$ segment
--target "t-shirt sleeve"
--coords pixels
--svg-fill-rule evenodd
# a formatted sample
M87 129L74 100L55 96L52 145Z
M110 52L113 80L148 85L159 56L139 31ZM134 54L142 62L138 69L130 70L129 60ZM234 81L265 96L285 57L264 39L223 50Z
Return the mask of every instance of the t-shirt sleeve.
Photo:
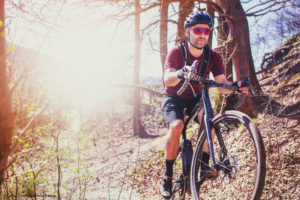
M211 72L212 72L214 77L219 76L217 75L225 74L225 69L222 57L221 56L221 55L215 52L213 52L214 59L213 59L214 61Z
M168 53L164 66L164 70L172 68L173 69L178 70L183 67L181 65L180 67L180 62L179 61L180 55L178 54L182 52L179 52L177 47L175 47Z

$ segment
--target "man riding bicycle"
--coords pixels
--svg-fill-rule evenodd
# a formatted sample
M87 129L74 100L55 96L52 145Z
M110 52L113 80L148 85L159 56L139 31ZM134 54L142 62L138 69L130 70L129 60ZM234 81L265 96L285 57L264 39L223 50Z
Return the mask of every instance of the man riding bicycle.
M198 74L204 59L204 49L208 49L208 62L203 76L207 78L212 71L215 81L228 84L232 82L227 81L225 75L225 71L222 58L219 54L207 46L208 39L213 26L213 21L210 15L206 12L201 11L197 11L189 14L184 23L184 27L187 40L182 42L182 45L175 46L168 54L164 67L164 81L165 85L164 94L162 102L162 110L164 118L169 127L165 145L165 170L160 191L161 195L165 198L170 198L172 195L172 189L173 167L179 148L179 139L184 126L184 114L189 115L195 105L201 97L201 84L191 83L192 87L188 87L181 95L177 95L177 91L182 87L182 80L186 79L190 74L191 72L190 62L191 63L198 59L200 65L194 73L194 74ZM207 144L204 147L202 159L203 163L209 162L209 152ZM232 93L232 91L218 88L221 93L227 94ZM198 115L196 121L201 122L203 110L201 110ZM241 87L240 89L243 93L247 93L249 87ZM241 86L241 82L237 82L238 86ZM189 62L187 65L186 58L188 58ZM202 170L205 165L205 163L201 167ZM183 51L185 51L185 57Z

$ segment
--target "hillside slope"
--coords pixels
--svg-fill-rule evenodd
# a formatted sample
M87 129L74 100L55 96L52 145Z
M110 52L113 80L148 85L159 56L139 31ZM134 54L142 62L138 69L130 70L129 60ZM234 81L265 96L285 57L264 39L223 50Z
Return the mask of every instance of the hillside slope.
M262 65L263 78L260 81L264 94L258 98L259 108L255 122L263 137L267 158L267 174L262 199L299 199L300 193L300 133L299 123L300 119L300 108L299 104L300 96L300 70L299 66L300 60L299 33L277 50L267 55L265 60ZM145 138L132 137L131 123L132 109L127 107L124 113L118 114L118 120L114 117L113 124L108 122L107 127L112 126L112 131L104 137L100 137L96 132L94 139L95 144L86 149L84 157L88 160L90 170L94 172L95 176L88 181L86 195L87 199L151 199L155 200L160 199L159 188L164 167L163 164L163 146L166 129L161 122L160 102L153 102L149 104L143 104L142 109L142 121L145 131ZM89 152L102 152L93 155Z
M260 81L265 96L260 107L260 112L257 118L257 125L262 134L266 149L267 157L267 173L266 182L263 199L299 199L300 193L300 154L299 150L300 146L300 128L299 124L300 120L300 33L291 38L278 49L266 55L270 58L262 64L264 72L263 77Z
M260 81L264 94L258 98L258 112L255 121L263 137L267 158L267 172L265 185L262 199L299 199L300 193L300 155L299 151L300 145L300 128L299 124L300 118L300 42L300 33L290 39L278 49L273 52L266 54L265 59L262 63L262 69L263 75ZM161 176L163 169L162 151L158 151L141 164L137 171L138 180L135 189L142 195L144 199L159 199L159 188Z

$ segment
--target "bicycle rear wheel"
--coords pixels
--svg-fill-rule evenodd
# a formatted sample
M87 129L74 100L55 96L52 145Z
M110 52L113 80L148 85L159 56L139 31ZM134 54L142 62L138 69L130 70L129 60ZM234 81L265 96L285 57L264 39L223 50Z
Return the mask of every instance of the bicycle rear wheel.
M202 132L195 149L191 169L191 186L193 198L197 200L202 199L260 199L264 185L266 169L265 152L263 142L259 132L250 118L246 115L238 111L225 111L225 112L215 117L212 121L212 127L218 130L213 141L215 157L217 166L214 170L210 161L208 167L209 171L213 171L217 175L212 179L205 178L200 176L206 173L201 172L201 159L203 150L204 142L207 136L205 131Z

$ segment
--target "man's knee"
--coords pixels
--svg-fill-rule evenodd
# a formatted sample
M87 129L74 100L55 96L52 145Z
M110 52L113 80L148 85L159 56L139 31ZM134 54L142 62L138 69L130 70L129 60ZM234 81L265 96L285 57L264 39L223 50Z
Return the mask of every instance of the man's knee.
M172 132L177 132L181 133L182 129L183 131L184 124L182 120L176 120L170 123L170 127L168 128L170 128Z
M203 108L199 111L198 115L198 119L199 123L201 123L203 116L204 109Z

